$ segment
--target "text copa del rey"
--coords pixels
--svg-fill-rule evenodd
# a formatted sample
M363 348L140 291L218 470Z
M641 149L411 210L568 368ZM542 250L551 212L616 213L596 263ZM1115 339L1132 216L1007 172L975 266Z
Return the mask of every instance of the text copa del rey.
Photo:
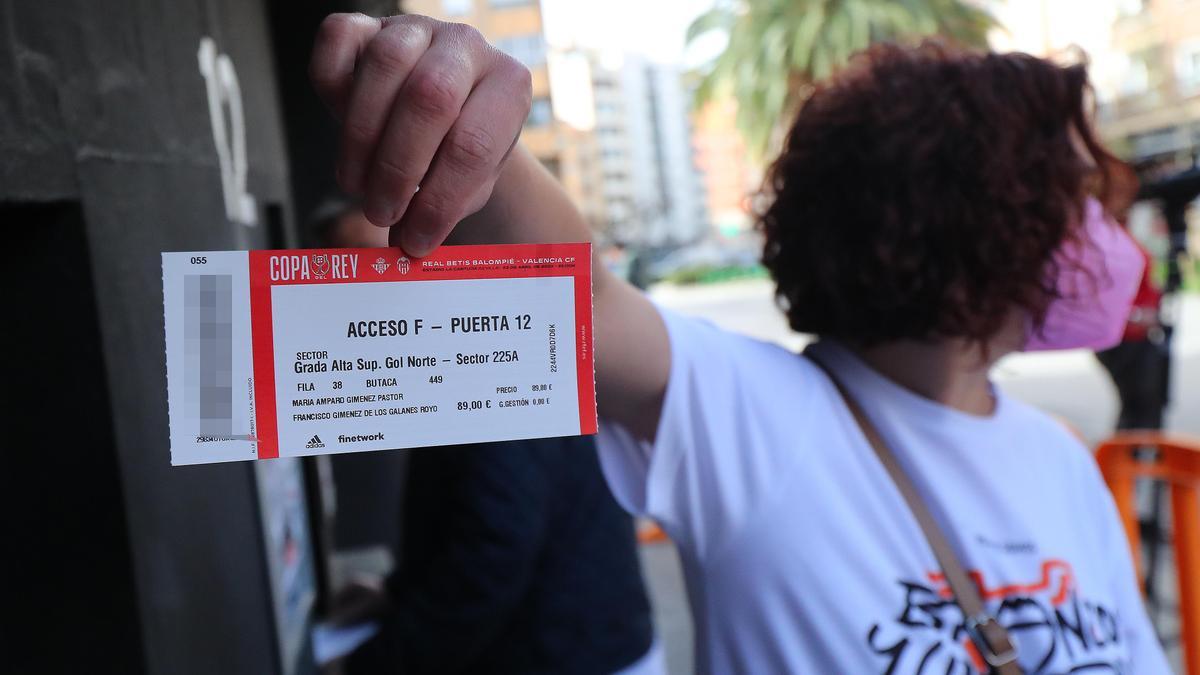
M327 279L342 280L359 278L359 253L322 253L317 254L289 254L271 255L269 262L269 275L272 282L302 281ZM523 265L570 264L576 262L573 256L561 257L531 258L505 258L420 260L421 269L435 269L465 267L483 267ZM382 275L392 264L380 257L368 267ZM402 256L395 261L396 269L402 274L407 274L411 261L406 257Z

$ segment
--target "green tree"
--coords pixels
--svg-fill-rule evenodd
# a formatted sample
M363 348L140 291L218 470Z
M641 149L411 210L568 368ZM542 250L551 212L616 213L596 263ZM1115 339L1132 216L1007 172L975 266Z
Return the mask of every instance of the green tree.
M760 158L811 89L812 83L828 76L857 52L878 41L913 41L936 33L965 46L986 46L986 33L998 24L989 12L971 0L718 0L718 5L696 19L688 28L688 43L716 31L728 38L724 51L705 67L696 95L697 104L721 96L732 96L738 103L737 124L751 153Z

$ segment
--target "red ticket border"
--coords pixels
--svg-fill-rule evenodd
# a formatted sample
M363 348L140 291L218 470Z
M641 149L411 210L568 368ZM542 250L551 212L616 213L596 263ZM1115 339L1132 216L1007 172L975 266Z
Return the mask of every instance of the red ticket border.
M477 245L441 247L422 259L408 258L400 248L365 248L250 251L248 256L256 433L258 459L278 458L279 450L273 330L272 291L273 286L339 283L554 277L567 276L574 278L575 319L579 422L579 434L595 434L598 428L595 396L591 256L591 243L539 243L532 244ZM282 259L286 262L304 261L309 273L307 278L271 279L272 263ZM357 276L336 278L331 257L357 253L360 265ZM371 266L381 260L380 271ZM523 260L546 261L522 264ZM324 264L320 264L319 256L326 256Z

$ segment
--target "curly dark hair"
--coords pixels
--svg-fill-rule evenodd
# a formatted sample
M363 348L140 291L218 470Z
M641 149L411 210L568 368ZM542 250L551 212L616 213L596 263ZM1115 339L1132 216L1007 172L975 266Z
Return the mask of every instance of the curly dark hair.
M1104 203L1121 164L1096 140L1089 123L1090 89L1084 64L1065 66L1023 54L976 53L929 41L916 46L877 45L855 57L843 72L818 85L802 105L781 154L769 171L764 194L770 201L758 219L765 238L763 261L778 285L777 294L793 329L867 345L893 340L959 336L983 343L999 330L1015 306L1025 309L1039 325L1054 294L1052 254L1066 238L1077 236L1084 196L1095 193Z

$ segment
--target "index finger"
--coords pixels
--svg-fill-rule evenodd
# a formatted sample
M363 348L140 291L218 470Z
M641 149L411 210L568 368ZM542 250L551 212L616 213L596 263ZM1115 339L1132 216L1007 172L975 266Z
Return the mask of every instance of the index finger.
M340 13L330 15L323 20L318 30L309 66L310 78L318 94L337 118L341 120L351 93L354 80L355 66L364 47L382 28L386 20L377 19L361 14Z

